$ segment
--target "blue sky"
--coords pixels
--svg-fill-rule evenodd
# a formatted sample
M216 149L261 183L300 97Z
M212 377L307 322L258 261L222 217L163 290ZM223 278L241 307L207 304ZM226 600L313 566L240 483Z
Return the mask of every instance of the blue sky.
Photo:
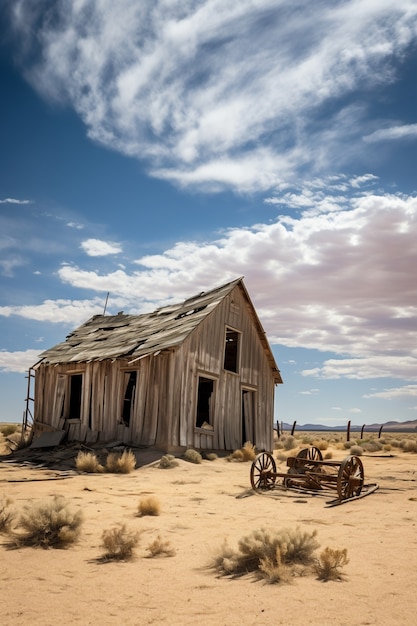
M146 312L242 276L266 331L285 383L277 388L276 420L341 425L417 419L417 196L417 4L408 0L281 1L259 0L144 0L4 1L1 16L0 72L1 76L0 121L0 421L21 421L26 391L25 370L37 361L39 353L65 338L69 331L103 309L109 291L108 312Z

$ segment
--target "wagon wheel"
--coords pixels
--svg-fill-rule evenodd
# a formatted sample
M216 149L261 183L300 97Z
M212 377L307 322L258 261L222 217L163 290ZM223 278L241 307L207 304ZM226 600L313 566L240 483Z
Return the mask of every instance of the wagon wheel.
M295 459L294 464L289 473L305 474L307 471L311 471L320 472L321 470L320 466L306 462L310 460L313 461L322 461L323 459L321 451L316 447L311 447L300 450ZM301 462L297 462L297 460L301 460Z
M272 489L275 483L276 477L276 464L274 459L271 454L265 452L258 455L252 464L250 474L251 485L254 490L261 489L265 490L268 489Z
M357 496L361 493L364 481L364 469L361 460L356 456L349 456L341 463L337 478L337 488L338 496L340 501Z
M317 461L322 461L323 457L321 452L319 448L313 446L311 447L300 450L296 457L296 458Z

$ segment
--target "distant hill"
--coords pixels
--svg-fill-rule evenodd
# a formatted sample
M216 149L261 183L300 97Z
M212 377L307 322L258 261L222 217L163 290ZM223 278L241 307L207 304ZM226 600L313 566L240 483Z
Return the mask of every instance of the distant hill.
M391 421L384 423L365 424L364 432L379 432L382 425L382 432L417 432L417 420L403 422ZM296 427L296 431L334 431L336 432L345 431L347 427L347 420L345 426L330 427L319 424L300 424L297 422ZM282 425L284 432L287 432L292 429L293 425L285 422ZM361 432L362 426L360 425L351 425L351 432ZM281 429L281 422L280 424L279 423Z

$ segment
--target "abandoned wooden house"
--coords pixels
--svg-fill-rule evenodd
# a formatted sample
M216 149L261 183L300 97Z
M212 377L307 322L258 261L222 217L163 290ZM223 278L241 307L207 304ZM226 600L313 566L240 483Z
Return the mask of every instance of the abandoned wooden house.
M122 441L126 444L141 446L154 446L163 451L179 451L188 447L203 450L235 450L249 440L260 449L273 450L274 389L282 380L264 331L242 280L239 278L220 287L197 295L179 304L162 307L151 313L138 315L96 315L71 333L65 341L43 352L38 363L33 367L35 379L34 398L34 423L36 431L65 430L69 441L92 442Z

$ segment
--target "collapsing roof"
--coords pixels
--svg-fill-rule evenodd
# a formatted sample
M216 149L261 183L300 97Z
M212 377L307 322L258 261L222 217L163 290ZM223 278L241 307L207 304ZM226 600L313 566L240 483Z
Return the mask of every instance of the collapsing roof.
M254 319L260 338L273 369L276 383L282 383L281 377L262 327L241 279L239 278L215 289L201 293L178 304L162 307L151 313L138 315L126 315L122 313L115 315L95 315L67 336L67 340L43 352L40 356L42 363L56 364L60 363L85 362L123 357L129 358L129 365L146 356L178 347L185 339L217 306L238 284L251 305Z

